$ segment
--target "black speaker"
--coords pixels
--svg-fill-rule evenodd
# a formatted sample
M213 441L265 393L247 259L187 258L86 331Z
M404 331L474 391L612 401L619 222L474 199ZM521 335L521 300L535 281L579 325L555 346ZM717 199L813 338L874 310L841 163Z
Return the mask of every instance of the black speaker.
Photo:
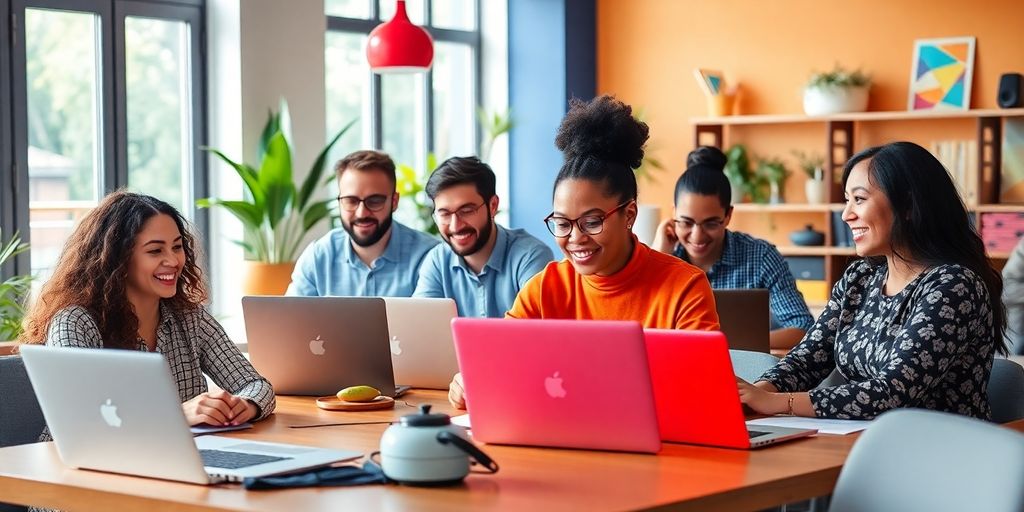
M999 87L997 101L999 106L1003 108L1012 108L1021 106L1021 102L1022 90L1021 86L1022 82L1022 75L1018 73L1007 73L1000 76Z

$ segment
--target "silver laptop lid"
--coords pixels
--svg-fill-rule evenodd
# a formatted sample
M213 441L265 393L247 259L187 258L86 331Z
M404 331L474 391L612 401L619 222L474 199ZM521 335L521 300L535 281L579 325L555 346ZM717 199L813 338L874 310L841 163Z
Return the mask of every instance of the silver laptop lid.
M205 484L209 481L183 413L168 365L160 354L125 350L45 347L25 344L20 350L29 376L60 457L68 466Z
M380 297L325 297L247 296L241 299L251 361L257 370L271 382L277 394L322 396L335 394L343 388L355 385L369 385L388 395L394 396L395 389L385 304Z
M67 466L201 484L291 472L360 457L361 452L326 449L215 436L204 436L194 439L186 421L170 369L161 354L126 350L43 347L33 345L21 347L23 359L60 457ZM231 466L205 466L199 449L215 451L235 461ZM249 457L245 465L237 465L238 457Z
M729 349L735 349L770 353L770 343L771 314L769 304L769 291L765 289L715 289L713 291L720 323L720 329L727 337Z
M457 316L456 302L449 298L411 298L385 297L392 358L396 383L416 388L447 389L458 367L452 335L451 320Z

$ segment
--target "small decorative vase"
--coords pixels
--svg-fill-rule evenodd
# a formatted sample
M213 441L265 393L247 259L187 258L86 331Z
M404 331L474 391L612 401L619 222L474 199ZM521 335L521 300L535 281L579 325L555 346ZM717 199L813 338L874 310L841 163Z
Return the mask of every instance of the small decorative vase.
M820 246L824 244L825 237L824 233L814 230L813 226L808 224L805 229L792 232L789 236L790 240L796 245L801 246Z
M824 201L824 180L808 179L805 183L805 191L808 204L822 204Z
M294 268L295 262L280 263L274 264L247 260L244 264L245 269L242 286L244 295L284 295L291 281L291 275Z
M733 204L741 203L744 202L745 197L745 193L743 184L737 182L732 179L729 179L730 183L731 193L731 199Z
M769 202L771 204L780 204L784 202L782 196L780 185L780 183L776 182L769 182L770 191Z

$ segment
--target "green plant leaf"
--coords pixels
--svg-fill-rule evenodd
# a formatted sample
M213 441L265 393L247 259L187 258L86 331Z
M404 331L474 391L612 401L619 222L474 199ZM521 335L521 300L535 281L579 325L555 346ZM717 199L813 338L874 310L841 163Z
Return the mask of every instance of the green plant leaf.
M250 166L243 163L236 163L225 155L220 151L212 148L204 147L202 149L213 153L233 168L240 177L245 185L254 205L258 208L262 210L266 194L262 186L259 181L259 174Z
M200 207L210 207L216 205L226 209L242 222L245 228L251 230L259 230L263 220L263 212L251 203L243 201L221 200L213 198L198 199L196 204Z
M320 221L330 215L330 205L333 201L333 199L311 203L303 213L303 225L304 231L308 231Z
M296 193L294 184L292 180L292 165L290 149L283 133L277 132L270 140L259 171L259 182L266 195L265 217L271 229L275 228L284 217Z
M272 111L268 111L268 118L261 133L257 150L257 160L262 161L267 151L270 141L274 134L280 132L280 115Z
M339 131L319 154L312 166L309 173L304 180L299 190L296 206L299 211L303 211L314 192L325 170L326 159L328 154L335 144L356 122L358 118L352 120Z

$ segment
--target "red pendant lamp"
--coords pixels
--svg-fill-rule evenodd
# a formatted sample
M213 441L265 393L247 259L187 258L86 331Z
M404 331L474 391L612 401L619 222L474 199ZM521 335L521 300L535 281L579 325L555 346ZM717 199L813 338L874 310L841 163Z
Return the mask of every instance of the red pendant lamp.
M395 15L390 21L380 24L370 32L366 52L371 70L376 73L407 73L424 72L430 69L433 58L433 40L427 31L411 22L406 13L405 0L398 0Z

